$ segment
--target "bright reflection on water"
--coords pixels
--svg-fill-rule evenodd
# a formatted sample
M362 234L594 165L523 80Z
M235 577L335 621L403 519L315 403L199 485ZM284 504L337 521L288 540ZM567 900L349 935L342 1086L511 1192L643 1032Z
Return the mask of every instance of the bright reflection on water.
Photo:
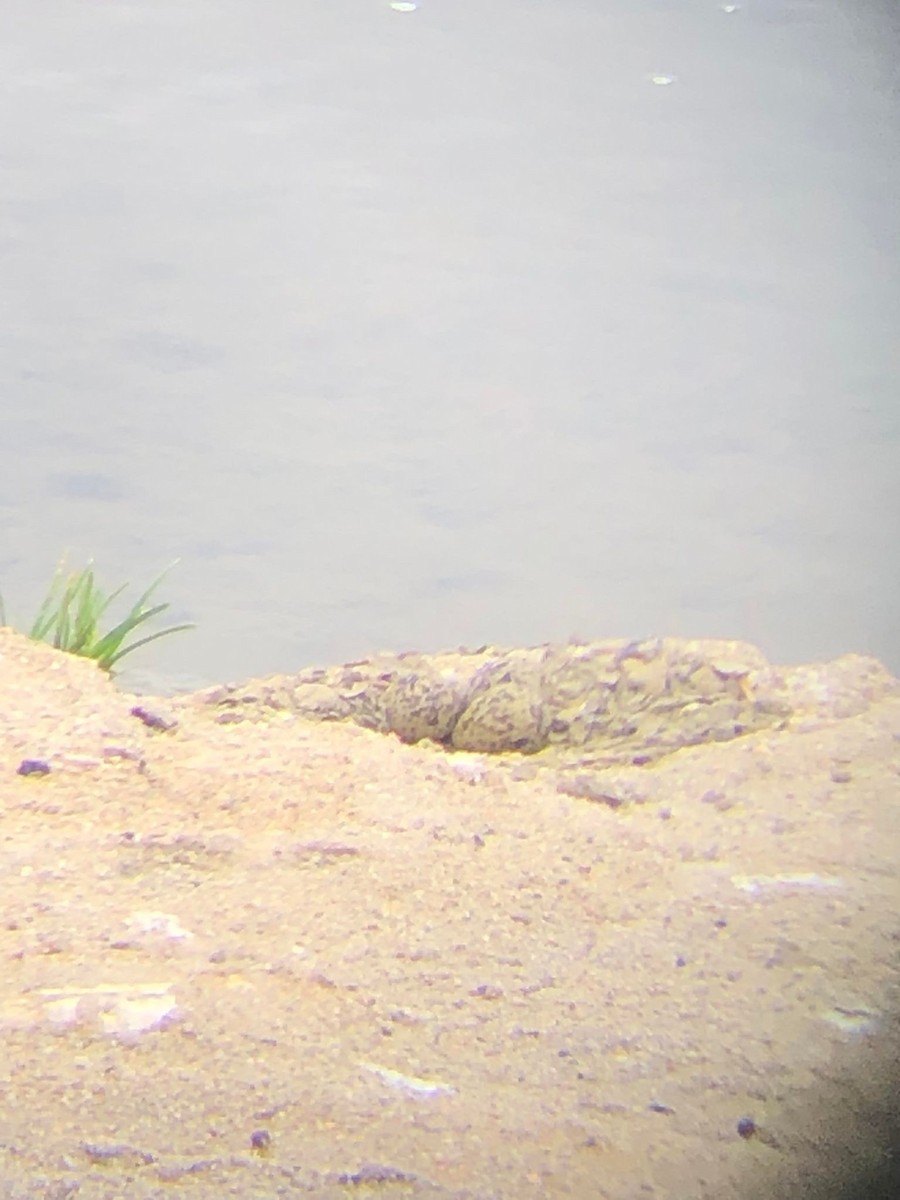
M493 5L433 0L408 13L356 0L209 5L199 1L12 4L0 52L5 119L0 129L4 403L0 457L0 585L13 616L25 621L64 548L110 581L144 586L173 557L183 560L164 588L175 620L197 620L199 631L158 644L125 680L172 687L341 660L372 650L654 633L742 636L785 661L871 651L897 670L898 298L897 18L893 8L807 1Z

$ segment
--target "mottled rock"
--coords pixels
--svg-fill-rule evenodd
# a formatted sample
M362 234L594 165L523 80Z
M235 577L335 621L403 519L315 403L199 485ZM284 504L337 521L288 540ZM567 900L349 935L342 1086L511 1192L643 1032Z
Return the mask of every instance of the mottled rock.
M594 776L615 764L646 765L682 747L732 739L760 729L782 726L792 714L783 678L754 647L735 642L652 639L638 642L617 640L517 648L489 647L436 654L385 654L331 668L317 668L293 677L279 677L197 698L233 720L260 720L277 708L314 720L347 720L380 732L391 732L406 742L431 741L451 750L490 754L495 765L506 763L518 771L524 755L538 768L552 768L568 791L574 785L585 795L606 793Z
M467 704L470 686L468 678L452 670L442 672L424 663L419 671L408 671L391 679L381 694L381 706L379 710L383 720L383 727L393 732L403 740L412 743L427 739L443 743L452 737L458 721Z
M263 720L277 708L312 720L347 721L412 742L431 742L450 750L489 755L487 771L508 770L518 779L546 773L562 792L616 806L646 801L639 789L618 787L610 775L613 768L641 769L683 748L731 740L766 729L819 727L820 722L854 716L896 688L898 683L877 661L850 655L831 663L775 669L754 646L735 641L666 638L631 641L620 639L527 647L487 647L434 654L384 654L331 668L316 668L292 677L275 677L184 701L219 712L218 720Z
M542 669L542 656L539 652L515 651L484 664L473 676L468 693L467 702L453 729L451 743L454 749L477 752L500 753L512 751L532 754L544 748L552 717L552 707L545 703Z

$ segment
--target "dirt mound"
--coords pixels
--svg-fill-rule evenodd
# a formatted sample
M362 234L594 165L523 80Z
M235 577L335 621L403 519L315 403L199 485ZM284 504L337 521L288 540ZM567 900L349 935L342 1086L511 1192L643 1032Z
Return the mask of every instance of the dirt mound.
M458 751L432 737L417 744L334 719L316 722L259 694L280 681L168 701L124 695L96 668L0 630L0 956L0 1028L5 1062L0 1177L6 1196L57 1197L273 1196L644 1197L804 1195L835 1171L836 1154L852 1164L873 1159L871 1092L889 1084L898 978L896 836L900 806L900 703L896 682L875 662L858 658L788 670L727 659L719 642L626 653L606 697L653 696L634 719L659 721L667 699L660 663L714 662L716 696L777 699L776 721L646 758L583 764L584 796L572 795L575 767L552 755L600 756L595 742L549 742L533 752ZM533 663L576 728L583 676L564 656L542 651L492 652L489 689L524 680L515 664ZM677 713L714 708L698 685ZM25 759L45 764L45 773L16 774Z

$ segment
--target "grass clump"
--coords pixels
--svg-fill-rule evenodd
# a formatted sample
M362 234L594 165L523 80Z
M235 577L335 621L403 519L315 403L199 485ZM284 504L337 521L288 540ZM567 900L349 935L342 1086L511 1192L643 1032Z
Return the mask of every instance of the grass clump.
M168 603L148 604L150 598L174 563L165 569L142 594L124 618L105 632L101 632L101 620L109 607L130 585L124 584L108 595L104 594L97 585L91 562L82 571L67 571L64 559L59 565L42 604L28 634L33 640L49 642L61 650L95 660L100 667L108 671L125 655L163 636L193 628L193 623L180 624L156 631L134 641L127 640L134 631L167 609ZM0 625L6 625L5 609L0 595Z

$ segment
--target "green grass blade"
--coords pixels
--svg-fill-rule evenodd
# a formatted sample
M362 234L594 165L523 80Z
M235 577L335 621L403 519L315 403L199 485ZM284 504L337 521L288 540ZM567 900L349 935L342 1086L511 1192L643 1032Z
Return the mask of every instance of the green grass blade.
M132 614L142 610L147 601L171 569L180 561L176 559L164 569L139 598L132 609Z
M72 624L66 640L66 648L69 652L77 654L85 652L97 638L98 616L104 605L104 598L96 587L92 569L88 568L77 578L71 599L73 614Z
M98 659L107 657L110 651L115 651L133 629L162 612L170 606L166 603L162 603L141 613L137 613L133 610L117 625L96 642L94 649L94 654Z
M183 623L153 633L119 650L104 662L100 664L108 669L127 654L148 643L170 634L197 628L194 623Z
M168 634L194 628L194 624L186 623L160 630L125 646L125 641L133 631L170 607L166 602L148 606L148 601L167 573L179 560L169 564L141 595L123 619L104 634L100 630L101 618L111 605L128 587L127 582L106 596L98 587L91 562L79 572L67 571L65 556L58 565L29 633L34 640L49 641L58 649L93 659L106 670L127 653ZM5 623L5 609L0 595L0 623Z
M79 585L77 577L71 576L64 587L55 625L54 644L56 648L68 649L70 636L70 609Z
M79 574L70 576L64 595L64 602L61 612L61 621L57 630L57 645L68 652L77 653L79 648L79 634L80 614L84 608L89 607L92 583L92 573L89 567Z
M48 590L29 632L29 636L36 640L43 640L59 619L60 596L64 589L62 567L62 562L58 567L50 584Z
M102 601L96 609L95 616L98 623L99 619L112 603L115 600L125 591L129 585L125 582L108 596L104 598L98 593L98 598Z

